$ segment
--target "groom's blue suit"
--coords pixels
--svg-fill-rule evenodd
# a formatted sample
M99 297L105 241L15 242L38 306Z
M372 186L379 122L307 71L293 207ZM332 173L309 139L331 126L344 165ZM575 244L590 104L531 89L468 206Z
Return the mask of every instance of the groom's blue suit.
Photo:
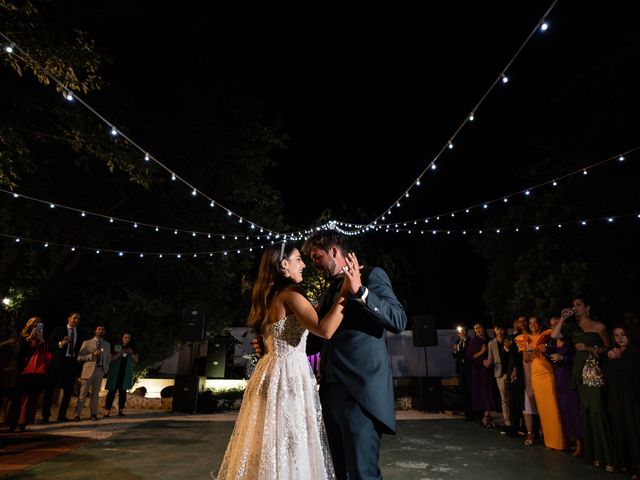
M364 305L354 298L349 301L344 313L344 319L330 340L326 341L322 350L321 363L320 395L330 448L338 479L381 479L378 463L381 433L395 433L396 426L392 375L386 343L386 329L397 334L405 329L407 320L405 311L393 292L389 278L381 268L365 268L362 273L362 283L369 290ZM330 287L319 300L319 317L323 318L330 308L340 287L342 279L334 279Z

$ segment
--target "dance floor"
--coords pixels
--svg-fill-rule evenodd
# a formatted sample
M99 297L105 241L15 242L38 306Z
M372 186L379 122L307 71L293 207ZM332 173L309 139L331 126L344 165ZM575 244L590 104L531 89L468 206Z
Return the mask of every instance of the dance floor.
M23 434L0 434L0 477L15 479L80 480L106 476L121 479L181 479L210 479L210 472L218 469L233 426L234 415L174 415L159 412L151 415L147 413L133 414L123 418L102 419L97 422L84 421L79 423L36 425ZM399 417L397 436L384 436L380 463L385 480L472 480L477 479L488 480L509 479L528 480L581 478L580 480L599 479L610 475L569 455L545 449L543 445L524 446L521 439L506 438L496 430L485 430L475 423L444 415L405 415ZM31 465L24 464L24 458L32 458ZM20 453L21 462L17 462L16 452Z

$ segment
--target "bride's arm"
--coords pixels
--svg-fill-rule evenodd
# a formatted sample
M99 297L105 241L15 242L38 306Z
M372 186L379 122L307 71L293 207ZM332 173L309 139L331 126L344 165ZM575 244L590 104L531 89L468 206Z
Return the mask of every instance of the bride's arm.
M314 334L325 339L329 339L333 335L343 319L343 311L346 304L346 296L341 294L329 311L322 319L318 318L317 312L297 287L292 287L287 289L280 294L287 310L293 312L300 324Z

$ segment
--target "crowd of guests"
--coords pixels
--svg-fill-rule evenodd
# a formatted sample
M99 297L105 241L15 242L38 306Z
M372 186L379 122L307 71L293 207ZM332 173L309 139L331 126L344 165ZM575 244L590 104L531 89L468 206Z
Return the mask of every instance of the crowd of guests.
M611 472L617 471L626 472L635 480L640 476L640 324L636 313L625 313L623 321L609 328L592 316L591 307L585 299L578 297L559 316L551 317L547 326L541 316L518 316L510 328L500 325L493 326L494 336L490 338L484 326L478 323L473 326L474 335L469 337L466 326L458 327L458 338L452 347L463 395L466 421L480 417L484 428L500 428L500 432L510 437L521 438L526 446L542 441L548 449L567 451ZM491 414L497 411L502 412L502 425L495 424Z
M45 335L44 322L40 317L29 318L22 329L18 331L14 317L6 310L0 308L0 408L4 415L4 423L11 432L23 432L28 425L35 422L37 411L41 401L41 423L50 423L55 389L60 389L62 393L57 412L57 422L80 421L86 398L90 398L91 420L98 420L99 395L104 377L107 376L106 387L105 417L109 417L115 398L118 393L118 416L124 416L127 390L133 386L133 369L138 360L138 353L130 332L124 332L113 346L105 339L106 329L104 325L96 325L93 337L86 339L78 327L81 317L79 312L69 312L66 324L54 328L49 335ZM78 399L72 418L66 417L78 378L80 385Z

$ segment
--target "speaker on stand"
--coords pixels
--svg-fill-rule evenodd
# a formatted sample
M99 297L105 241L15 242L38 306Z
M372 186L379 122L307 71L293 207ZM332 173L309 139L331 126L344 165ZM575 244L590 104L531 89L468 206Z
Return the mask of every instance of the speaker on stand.
M424 411L439 411L443 410L441 378L429 378L427 349L426 347L438 345L438 341L435 316L433 315L416 315L412 317L413 321L413 342L415 347L423 347L425 367L425 376L418 377L418 389L420 409Z
M206 321L206 313L197 308L186 308L183 312L182 319L181 340L187 342L200 342L205 339Z

